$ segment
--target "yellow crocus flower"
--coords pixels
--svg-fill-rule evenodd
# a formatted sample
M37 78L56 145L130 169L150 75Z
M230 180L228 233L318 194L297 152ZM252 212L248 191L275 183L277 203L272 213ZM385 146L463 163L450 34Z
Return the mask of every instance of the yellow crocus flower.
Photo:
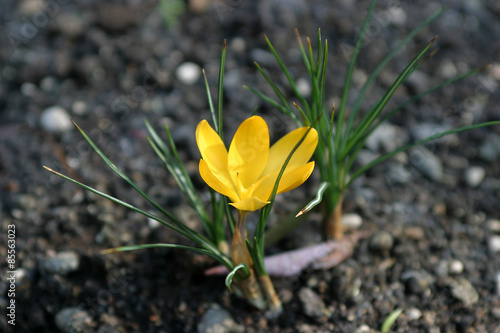
M270 203L269 199L275 183L281 169L291 151L309 129L309 127L302 127L290 132L270 147L268 127L264 119L258 116L253 116L243 122L239 127L234 136L228 152L220 137L212 128L206 120L202 120L198 125L196 131L196 141L202 157L199 164L199 170L202 178L212 189L228 197L231 205L242 211L255 211ZM318 143L318 134L313 127L302 143L294 153L285 170L279 184L277 193L282 193L294 189L306 181L314 169L314 161L308 162L312 155Z

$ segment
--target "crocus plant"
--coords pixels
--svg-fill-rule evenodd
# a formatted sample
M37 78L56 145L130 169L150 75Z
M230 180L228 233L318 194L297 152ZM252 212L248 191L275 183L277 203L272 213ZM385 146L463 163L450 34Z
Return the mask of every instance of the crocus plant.
M314 170L315 162L309 161L315 150L318 143L318 135L315 129L309 126L304 126L293 130L271 146L268 126L261 116L253 116L244 121L239 127L228 150L223 143L222 106L222 91L225 50L224 44L219 75L219 102L217 112L208 93L209 104L215 131L205 119L199 123L194 134L201 156L199 164L199 171L202 178L210 187L212 202L211 209L206 209L195 189L191 180L180 158L169 129L165 126L168 142L163 141L150 123L145 122L150 135L148 140L153 149L160 158L197 215L206 234L200 233L189 227L179 218L166 210L143 191L127 176L112 163L82 129L76 126L83 136L109 167L122 178L160 212L163 216L148 212L95 189L47 167L46 169L90 191L131 209L159 222L191 240L196 246L189 246L173 244L148 244L125 246L102 251L102 253L109 253L157 247L178 248L186 249L205 254L215 259L227 269L226 285L259 309L268 311L269 315L274 316L282 312L282 306L264 264L264 232L276 194L292 190L305 182ZM245 224L248 214L259 210L259 220L251 238ZM227 235L231 237L230 247L226 239ZM237 213L237 219L234 218L233 213ZM208 92L208 84L205 80Z
M391 110L383 110L398 87L434 54L427 55L437 36L433 39L413 58L384 95L363 114L360 112L362 103L367 92L383 69L396 54L424 28L441 15L447 8L442 7L417 27L392 50L373 71L361 89L353 105L348 107L347 101L357 57L360 52L365 32L370 23L371 17L377 1L373 0L360 32L351 56L341 95L340 106L336 108L325 104L326 94L325 87L328 52L328 42L322 40L320 31L318 31L317 46L318 50L315 58L309 37L307 41L307 50L303 45L298 32L296 32L303 59L310 78L312 90L309 98L303 97L292 75L266 36L266 41L290 87L294 98L289 100L286 95L262 68L255 62L257 68L268 83L279 100L250 87L246 87L296 122L297 126L313 126L317 129L320 140L315 155L322 183L318 187L316 198L296 215L299 216L321 203L323 215L323 231L326 239L341 239L343 235L341 220L344 193L352 182L371 168L399 153L443 136L486 126L499 125L500 121L495 121L457 128L437 134L405 146L383 155L364 165L356 167L356 158L370 135L382 124L410 103L444 86L469 76L481 70L477 69L450 79L419 94ZM295 227L298 223L292 222L279 227L279 232L268 235L274 240L285 234L288 229Z

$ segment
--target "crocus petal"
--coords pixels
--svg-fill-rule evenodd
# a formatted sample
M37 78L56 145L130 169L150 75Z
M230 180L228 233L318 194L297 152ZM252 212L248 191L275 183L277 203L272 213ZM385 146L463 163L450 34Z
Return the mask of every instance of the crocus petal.
M228 168L227 163L228 157L226 148L220 136L214 131L206 120L202 120L198 125L196 129L196 141L202 157L206 162L208 166L211 170L215 170L228 172Z
M308 179L311 174L313 170L315 165L314 161L311 162L284 173L280 180L278 187L277 193L281 193L286 192L295 188L301 185ZM268 199L271 194L275 184L277 178L279 174L279 170L268 177L254 190L253 195L262 199Z
M254 197L252 197L238 202L228 203L241 211L254 211L259 209L270 203L269 201L263 201L258 198Z
M308 127L301 127L289 133L276 142L270 149L269 156L273 156L268 160L268 164L261 175L272 174L281 169L288 156L295 146L309 129ZM311 129L302 143L294 153L287 166L287 171L296 167L304 165L308 162L315 150L318 142L318 136L317 132L313 127Z
M269 154L269 134L266 122L260 116L254 116L244 121L239 127L234 136L229 149L228 158L228 166L230 174L235 184L240 184L245 188L250 187L254 182L258 180L267 163Z
M211 188L217 192L229 197L231 201L240 201L239 197L236 192L232 183L230 182L226 182L222 179L226 178L230 178L228 174L220 176L222 175L216 172L216 173L212 172L205 160L201 159L199 164L199 168L200 174L202 178Z

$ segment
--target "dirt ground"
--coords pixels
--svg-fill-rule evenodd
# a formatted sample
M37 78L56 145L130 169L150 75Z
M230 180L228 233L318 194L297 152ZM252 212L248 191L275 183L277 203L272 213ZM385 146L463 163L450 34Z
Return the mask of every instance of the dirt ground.
M250 116L255 109L267 120L274 139L294 128L291 122L242 87L247 85L272 94L252 63L257 60L287 91L286 81L265 45L265 32L305 91L309 86L293 28L315 41L318 27L329 44L328 103L339 103L349 55L371 1L271 0L168 1L164 17L157 1L10 0L0 3L0 72L0 206L1 236L0 332L377 332L388 315L398 308L403 310L390 332L500 332L500 126L490 127L447 137L400 155L375 168L355 182L346 194L345 213L356 214L364 221L358 230L371 231L371 236L360 241L352 257L333 269L321 271L306 270L296 277L274 280L285 309L282 317L269 319L226 290L223 277L205 277L202 272L216 263L208 258L179 250L156 249L101 256L98 251L115 246L158 242L189 244L187 240L133 212L90 193L43 170L44 164L151 212L151 208L101 161L69 121L71 117L89 134L113 162L160 203L195 227L200 226L147 142L144 118L158 129L167 124L201 196L206 198L207 190L196 170L199 157L193 134L199 121L210 117L200 68L204 68L215 93L221 48L225 38L227 42L224 112L227 137L231 137L240 122ZM399 88L387 109L453 76L491 64L487 70L446 87L407 106L371 139L357 160L358 166L378 155L441 130L500 118L500 6L496 0L452 1L446 12L417 36L389 63L365 99L364 109L376 102L415 54L437 35L436 54ZM439 8L441 1L383 1L378 3L356 67L349 103L353 102L368 75L402 38ZM314 213L295 231L269 249L271 254L319 242L318 216ZM316 173L305 185L278 198L271 224L276 224L300 203L312 197L319 180ZM9 268L9 242L15 236L15 263ZM17 271L14 286L9 271Z

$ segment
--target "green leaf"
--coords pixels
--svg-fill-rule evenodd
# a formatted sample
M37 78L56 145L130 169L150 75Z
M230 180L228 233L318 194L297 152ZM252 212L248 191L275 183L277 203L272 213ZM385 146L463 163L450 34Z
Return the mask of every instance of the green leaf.
M408 76L421 58L426 53L437 38L437 35L421 50L400 74L395 81L384 95L368 113L363 118L360 123L350 136L346 146L340 154L340 160L343 160L369 129L372 124L379 116L385 106L401 83L406 80Z
M241 269L243 270L243 274L247 277L250 273L250 271L248 267L245 263L241 263L233 268L226 277L225 282L225 284L229 291L232 292L231 285L234 277L238 270L239 271Z
M298 217L309 211L321 202L323 198L323 194L328 187L330 186L330 182L322 182L318 188L316 195L316 197L304 207L304 208L299 211L295 217Z
M357 58L361 48L361 44L363 41L365 32L370 22L371 16L374 10L377 0L373 0L370 6L364 21L360 32L357 40L356 41L355 46L349 65L344 82L343 88L341 96L341 103L339 109L339 114L337 120L336 132L335 141L335 146L338 151L341 146L341 138L345 135L342 133L345 120L345 115L349 91L352 77L355 67ZM349 133L344 134L349 135Z
M390 330L392 326L403 311L403 309L399 308L390 313L389 315L384 321L382 324L381 328L381 332L384 333L388 333Z
M369 163L361 167L352 174L346 186L348 186L358 177L374 166L390 158L399 153L433 140L438 139L444 136L451 134L467 131L483 127L489 126L500 125L500 121L492 121L479 124L466 126L442 132L420 140L414 143L405 146L383 155L375 159Z
M225 67L226 45L226 40L224 40L221 57L219 69L218 92L218 102L217 100L218 108L217 112L218 120L218 133L222 140L223 138L223 93L224 71Z

